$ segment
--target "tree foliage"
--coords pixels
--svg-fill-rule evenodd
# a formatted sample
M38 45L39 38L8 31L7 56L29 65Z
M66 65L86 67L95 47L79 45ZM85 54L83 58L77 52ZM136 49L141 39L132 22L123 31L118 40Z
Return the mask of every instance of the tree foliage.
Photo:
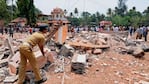
M9 16L7 8L7 5L5 0L0 0L0 5L1 3L0 10L0 19L7 19Z
M34 0L18 0L17 3L18 8L19 12L18 16L27 18L27 22L28 20L27 24L32 25L34 25L36 22L35 7L34 4Z
M74 13L74 14L78 16L78 12L79 13L77 8L75 8Z

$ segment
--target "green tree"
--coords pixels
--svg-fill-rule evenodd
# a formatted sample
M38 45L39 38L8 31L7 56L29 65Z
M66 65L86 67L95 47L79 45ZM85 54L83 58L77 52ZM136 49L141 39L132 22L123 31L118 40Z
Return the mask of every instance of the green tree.
M98 23L100 20L100 13L98 12L95 13L97 20Z
M149 7L148 5L147 9L144 10L142 20L142 24L145 25L149 25Z
M75 7L74 14L78 16L78 9L76 8Z
M42 13L42 11L37 8L35 8L35 15L43 14Z
M5 0L0 0L0 5L1 3L0 10L0 19L7 19L9 17L7 9L7 5Z
M129 25L136 27L138 27L139 23L140 24L142 16L140 12L138 11L136 11L136 7L131 7L133 8L129 10L126 14L126 16L128 16L129 17L128 22L129 20Z
M80 25L80 21L79 18L74 17L74 18L69 17L68 20L70 21L72 26L79 26Z
M122 16L127 12L127 8L126 1L128 0L118 0L118 7L115 7L115 14L117 14Z
M100 21L105 20L105 15L103 14L101 14L100 19Z
M36 20L37 16L35 15L35 11L34 0L30 0L29 9L30 7L29 13L30 17L29 15L29 23L28 24L32 25L36 24Z
M17 17L18 10L16 6L14 5L9 5L11 6L7 6L7 8L9 15L11 18L11 20Z
M117 25L118 26L126 25L127 21L127 19L122 17L123 16L117 15L115 16L113 16L112 20L113 24Z
M92 14L90 18L90 24L93 25L98 25L98 22L99 24L97 17L96 19L96 14Z
M36 22L35 7L34 4L34 0L18 0L17 3L17 5L19 12L18 16L23 17L25 17L27 20L27 24L30 25L34 25Z
M148 5L147 10L146 8L143 12L143 14L149 14L149 7Z
M112 17L112 10L113 9L109 8L108 9L107 15L110 17Z
M70 17L73 17L73 13L71 11L70 13Z
M82 18L81 22L83 22L80 24L84 25L84 26L89 24L90 22L90 18L91 14L88 12L82 12L81 16Z

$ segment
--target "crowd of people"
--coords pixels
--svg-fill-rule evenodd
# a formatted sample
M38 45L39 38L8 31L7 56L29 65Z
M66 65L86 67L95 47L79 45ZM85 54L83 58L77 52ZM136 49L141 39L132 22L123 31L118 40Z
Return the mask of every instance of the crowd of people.
M38 28L34 28L29 26L21 27L12 26L8 26L6 27L0 28L0 32L3 36L5 34L9 34L9 36L13 38L13 34L16 33L24 33L31 34L38 31L40 29Z
M147 41L147 37L149 29L149 27L145 26L140 26L138 29L137 27L136 34L137 32L136 39L142 39L142 36L146 42Z
M78 33L82 31L92 31L96 32L109 31L117 32L122 31L128 31L130 36L132 36L135 32L136 34L136 39L140 39L144 38L145 41L147 41L147 37L149 28L149 26L142 26L144 25L140 26L137 28L136 28L132 26L124 27L126 26L103 26L97 27L99 26L89 27L85 26L87 27L73 27L69 28L69 29L68 31L72 33L72 37L73 36L76 34L74 33ZM33 28L29 26L21 27L7 26L9 27L1 28L0 27L0 32L2 35L5 34L9 34L9 36L13 38L14 31L15 32L19 33L24 33L31 34L38 31L40 29L38 28Z
M107 31L107 32L111 31L115 32L124 31L128 31L128 34L131 36L135 34L136 34L136 39L140 39L144 38L145 41L147 41L147 37L149 29L149 26L140 26L137 28L136 28L132 26L124 27L126 26L105 26L107 27L102 26L98 27L96 26L94 27L71 27L69 31L72 32L72 33L74 37L74 33L78 33L82 31L91 31L98 32Z

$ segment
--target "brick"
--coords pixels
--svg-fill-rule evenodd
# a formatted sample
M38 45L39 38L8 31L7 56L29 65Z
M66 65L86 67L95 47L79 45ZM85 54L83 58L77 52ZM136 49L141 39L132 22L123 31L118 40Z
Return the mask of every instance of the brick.
M102 50L100 49L95 49L93 52L93 54L101 54L102 52Z

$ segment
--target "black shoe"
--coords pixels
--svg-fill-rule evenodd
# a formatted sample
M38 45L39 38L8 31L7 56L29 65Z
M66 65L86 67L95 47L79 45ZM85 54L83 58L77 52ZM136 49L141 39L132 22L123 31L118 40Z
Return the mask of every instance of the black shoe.
M40 80L35 82L35 84L40 84L48 80L46 79L48 78L43 78Z
M26 80L22 83L24 84L28 84L30 80Z

